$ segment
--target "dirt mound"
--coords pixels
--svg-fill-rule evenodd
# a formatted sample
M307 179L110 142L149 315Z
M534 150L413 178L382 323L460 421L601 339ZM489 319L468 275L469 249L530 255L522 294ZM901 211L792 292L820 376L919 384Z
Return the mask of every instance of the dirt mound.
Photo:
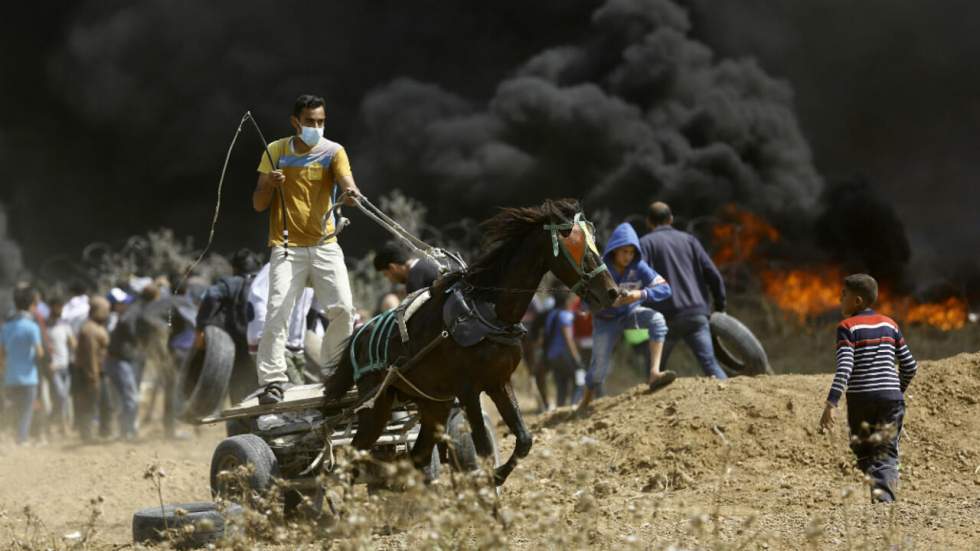
M923 362L906 398L908 410L902 443L900 504L894 508L869 505L847 445L846 424L841 418L833 434L821 434L816 427L831 380L829 375L786 375L718 381L687 377L653 396L640 387L596 403L595 412L583 419L565 410L535 420L536 445L530 460L522 464L526 477L521 492L541 483L565 498L551 499L559 507L574 500L575 491L593 501L596 523L571 516L571 526L591 526L594 541L614 547L615 541L676 542L699 546L712 541L743 542L758 530L761 539L795 546L810 538L819 545L888 537L898 542L907 537L921 546L972 547L980 536L977 488L980 483L980 417L980 354L963 354L943 361ZM546 461L547 455L560 456L560 461ZM853 525L845 526L844 510ZM696 538L698 525L706 532ZM717 513L719 526L711 526Z
M567 409L529 418L536 440L530 456L521 462L498 497L484 485L467 488L459 476L451 478L445 470L437 485L368 496L361 485L350 491L334 486L343 521L321 530L276 531L279 546L261 539L254 545L276 549L317 548L325 538L336 538L340 548L588 548L611 549L709 548L886 547L886 543L913 543L919 548L971 549L980 537L980 354L963 354L946 360L922 363L908 395L907 431L902 441L902 481L896 506L871 506L850 454L843 420L832 434L821 434L816 428L831 378L829 374L737 378L724 383L701 378L684 378L656 394L646 394L641 386L596 402L593 412L581 418ZM169 473L163 489L166 501L208 500L207 462L222 432L214 428L187 442L171 443L151 439L139 445L62 446L4 451L0 461L0 510L0 547L8 548L30 531L21 508L29 505L49 537L43 546L58 547L64 534L85 528L90 498L101 495L103 515L93 523L99 529L93 549L129 543L129 519L134 510L155 504L157 494L142 476L148 464L158 463ZM501 435L506 455L513 439Z

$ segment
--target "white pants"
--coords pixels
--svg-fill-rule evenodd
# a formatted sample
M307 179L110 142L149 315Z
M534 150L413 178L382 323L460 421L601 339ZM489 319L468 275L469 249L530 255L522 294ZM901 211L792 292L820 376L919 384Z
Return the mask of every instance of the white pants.
M315 296L324 309L329 323L323 339L320 357L325 360L324 368L336 363L345 340L352 334L354 315L352 295L342 248L336 243L309 247L289 247L287 258L282 247L274 247L271 252L266 323L259 342L257 357L257 370L260 385L289 381L286 374L285 351L287 327L292 309L299 295L308 284L314 289Z

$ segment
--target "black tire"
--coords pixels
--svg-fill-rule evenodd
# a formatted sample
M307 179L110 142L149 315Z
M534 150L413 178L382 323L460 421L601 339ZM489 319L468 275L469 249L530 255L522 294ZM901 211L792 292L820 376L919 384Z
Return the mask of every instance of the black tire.
M730 376L743 375L752 376L766 374L773 374L767 355L762 345L749 328L735 318L725 313L716 312L711 315L710 322L710 327L715 355L723 370Z
M184 421L193 421L207 416L218 410L227 392L235 362L235 346L231 338L223 329L213 326L207 326L204 331L205 346L203 350L195 350L189 355L181 371L179 389L185 402L181 417Z
M480 459L477 453L465 412L461 409L454 411L449 420L448 433L456 455L454 462L450 449L449 465L455 469L457 464L459 469L463 472L471 472L481 467ZM493 426L488 415L484 412L483 420L493 448L493 458L495 467L500 464L499 451Z
M213 453L210 470L210 483L213 496L233 500L252 497L253 493L262 496L271 488L275 478L279 476L278 460L266 442L254 434L241 434L227 438L220 443ZM221 473L226 471L233 472L241 465L252 465L252 470L246 479L241 481L246 488L240 487L237 483L222 479Z
M173 533L177 539L173 542L179 548L189 548L200 547L219 541L225 534L226 519L242 515L242 507L230 503L222 513L213 502L195 502L193 503L171 504L162 507L151 507L135 512L132 521L133 543L155 543L165 541L168 535L167 530L178 529ZM194 531L188 534L179 529L188 525L195 525ZM178 509L183 512L178 515Z

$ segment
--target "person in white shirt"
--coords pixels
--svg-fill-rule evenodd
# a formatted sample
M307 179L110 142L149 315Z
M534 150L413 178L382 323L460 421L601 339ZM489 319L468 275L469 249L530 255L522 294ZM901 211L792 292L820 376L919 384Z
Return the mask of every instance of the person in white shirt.
M47 321L48 326L47 330L50 348L49 352L51 376L52 404L51 419L58 428L61 435L65 437L71 416L70 394L71 382L69 366L73 358L76 342L72 326L63 317L64 300L59 297L52 297L48 302L50 312Z

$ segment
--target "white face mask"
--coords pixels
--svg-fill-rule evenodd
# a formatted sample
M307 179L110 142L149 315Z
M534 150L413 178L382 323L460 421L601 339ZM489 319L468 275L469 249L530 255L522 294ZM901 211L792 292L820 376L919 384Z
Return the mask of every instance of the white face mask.
M324 129L320 128L301 126L301 131L300 138L305 144L311 147L315 146L323 135Z

